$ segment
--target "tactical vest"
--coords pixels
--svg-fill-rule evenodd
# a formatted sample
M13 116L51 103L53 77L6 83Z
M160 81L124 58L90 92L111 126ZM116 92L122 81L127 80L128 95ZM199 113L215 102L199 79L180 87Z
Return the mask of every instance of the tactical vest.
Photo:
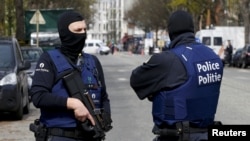
M179 121L192 121L196 126L201 127L206 127L213 123L217 107L223 73L223 65L221 59L209 48L198 43L190 47L182 45L171 49L172 52L177 55L186 68L188 79L184 84L173 90L169 91L162 91L155 95L153 99L152 109L153 119L154 123L159 126L170 126Z
M87 88L89 93L92 98L96 108L101 108L101 85L99 79L98 72L95 63L95 61L91 55L83 53L83 59L82 57L83 62L80 66L76 66L76 64L74 67L70 64L64 55L58 50L51 50L47 52L50 56L57 70L55 75L57 79L59 77L61 78L63 73L66 71L74 70L74 68L75 67L79 67L81 70L82 79L84 83ZM76 127L76 120L74 114L72 110L68 110L56 111L51 112L47 109L43 110L41 108L41 115L40 120L48 126L46 127ZM53 86L52 91L51 93L57 95L65 97L69 97L67 90L66 90L64 85L62 79L59 79L55 85Z

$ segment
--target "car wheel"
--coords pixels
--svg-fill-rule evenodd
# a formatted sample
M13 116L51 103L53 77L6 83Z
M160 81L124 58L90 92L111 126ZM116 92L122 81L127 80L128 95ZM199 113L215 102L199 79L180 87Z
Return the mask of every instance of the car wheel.
M13 113L13 117L17 120L22 120L23 116L23 104L22 100L23 101L21 96L20 101L20 105L19 105L17 110L14 112Z
M242 68L247 68L247 65L245 59L242 63Z
M24 115L25 114L28 114L30 111L30 106L29 97L27 97L26 104L23 110Z
M239 67L240 69L242 65L239 61L237 64L238 69Z

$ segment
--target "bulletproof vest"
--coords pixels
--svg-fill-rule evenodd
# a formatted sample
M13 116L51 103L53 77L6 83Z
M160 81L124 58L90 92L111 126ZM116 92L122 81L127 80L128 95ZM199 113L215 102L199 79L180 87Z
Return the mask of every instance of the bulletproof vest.
M81 61L83 62L78 65L72 66L72 65L62 53L58 50L51 50L47 52L50 56L57 70L55 75L58 80L52 89L52 94L54 94L59 95L64 97L68 97L69 95L65 87L61 78L63 73L64 75L66 71L69 72L77 67L81 70L81 75L86 89L88 90L89 94L93 100L94 103L96 108L100 108L101 106L101 85L99 80L97 68L96 67L94 58L91 55L83 53ZM42 115L40 119L44 121L47 125L49 127L54 127L54 126L58 127L62 126L63 127L75 127L76 125L73 111L59 111L55 112L41 111L41 115Z
M161 126L172 125L179 121L192 121L196 126L201 127L205 127L213 123L217 107L223 73L223 65L221 59L210 48L206 47L199 43L191 46L186 46L182 45L171 49L172 52L177 55L185 67L188 75L188 80L183 84L177 88L169 91L162 91L157 94L153 97L153 103L152 108L153 120L156 125Z

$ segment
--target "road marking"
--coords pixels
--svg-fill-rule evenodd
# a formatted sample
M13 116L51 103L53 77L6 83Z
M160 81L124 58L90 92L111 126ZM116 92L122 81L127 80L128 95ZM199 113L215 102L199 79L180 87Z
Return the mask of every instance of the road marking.
M120 69L119 68L118 72L126 72L128 70Z
M125 78L118 78L119 81L127 81L129 79Z

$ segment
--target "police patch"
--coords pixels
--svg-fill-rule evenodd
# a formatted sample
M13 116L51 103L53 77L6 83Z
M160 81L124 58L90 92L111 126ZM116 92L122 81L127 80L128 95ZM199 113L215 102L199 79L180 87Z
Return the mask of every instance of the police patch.
M218 59L215 59L213 60L198 62L195 63L195 67L197 74L198 84L199 86L211 84L221 82L222 78L221 66L222 67Z

